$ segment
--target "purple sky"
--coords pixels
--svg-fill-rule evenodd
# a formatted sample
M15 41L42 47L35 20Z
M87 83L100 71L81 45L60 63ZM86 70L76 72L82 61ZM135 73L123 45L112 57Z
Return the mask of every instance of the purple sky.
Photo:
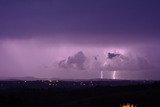
M0 73L0 77L8 77L30 76L52 78L69 78L73 79L86 78L99 78L100 70L104 70L104 78L113 78L113 71L116 70L116 79L160 79L160 69L159 65L160 61L160 20L160 1L158 0L0 0ZM107 60L107 53L109 52L117 53L126 58L122 59L118 57L113 60ZM61 67L57 64L64 59L63 65L65 66ZM83 55L86 57L85 61L80 62ZM78 68L83 65L85 69L80 69ZM94 60L95 56L98 56L98 60ZM120 67L115 66L120 63ZM78 54L81 50L82 54ZM104 63L109 64L104 66ZM68 58L70 55L71 59Z

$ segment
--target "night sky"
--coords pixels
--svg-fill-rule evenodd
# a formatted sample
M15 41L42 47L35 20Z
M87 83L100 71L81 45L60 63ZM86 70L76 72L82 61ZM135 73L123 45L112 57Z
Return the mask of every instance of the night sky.
M104 74L104 78L109 79L148 79L146 80L160 79L160 56L160 0L0 0L0 74L0 78L7 77L18 77L31 76L36 77L70 79L79 79L100 78L100 73L102 70Z

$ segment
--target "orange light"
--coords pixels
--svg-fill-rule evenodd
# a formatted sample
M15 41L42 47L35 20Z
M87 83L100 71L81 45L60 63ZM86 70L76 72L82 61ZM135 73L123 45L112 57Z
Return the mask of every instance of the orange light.
M120 107L138 107L136 105L128 103L120 105Z

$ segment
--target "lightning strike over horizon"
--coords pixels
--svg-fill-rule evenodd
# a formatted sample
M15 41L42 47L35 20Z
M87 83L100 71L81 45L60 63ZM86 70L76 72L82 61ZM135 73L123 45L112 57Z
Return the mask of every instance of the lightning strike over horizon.
M113 78L111 79L116 79L116 71L113 71Z

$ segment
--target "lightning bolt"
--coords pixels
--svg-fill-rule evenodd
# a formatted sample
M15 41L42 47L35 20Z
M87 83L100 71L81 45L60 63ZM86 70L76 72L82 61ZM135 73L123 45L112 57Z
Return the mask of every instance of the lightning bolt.
M103 71L101 71L101 79L103 79Z
M116 71L113 71L113 79L116 79Z

